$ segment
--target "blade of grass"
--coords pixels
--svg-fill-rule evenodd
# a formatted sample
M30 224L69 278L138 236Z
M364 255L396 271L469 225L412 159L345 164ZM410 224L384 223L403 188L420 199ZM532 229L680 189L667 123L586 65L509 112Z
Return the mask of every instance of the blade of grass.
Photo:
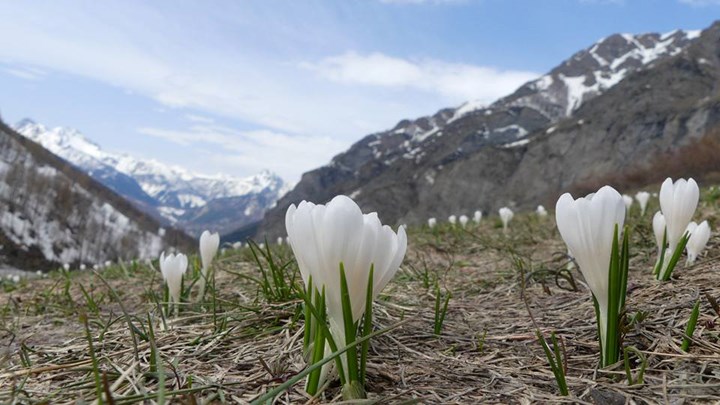
M340 276L341 298L345 338L345 344L350 344L356 342L356 336L357 328L353 318L350 295L343 262L340 262ZM359 381L357 350L357 346L352 346L346 353L348 373L348 381Z
M691 343L692 336L696 327L697 322L699 313L700 300L697 300L692 310L691 315L687 324L684 337L682 343L681 349L686 352L688 351Z
M374 280L374 264L371 264L366 292L366 305L361 336L363 337L371 333L372 329L373 286ZM360 371L360 381L363 386L365 385L366 369L367 360L369 348L369 340L364 342L361 346Z

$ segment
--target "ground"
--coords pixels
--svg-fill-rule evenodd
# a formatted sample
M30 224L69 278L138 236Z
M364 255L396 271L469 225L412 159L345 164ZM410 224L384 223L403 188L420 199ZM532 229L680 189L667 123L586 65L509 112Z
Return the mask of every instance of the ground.
M552 217L541 219L532 214L518 214L505 235L493 217L463 230L442 223L434 233L422 226L409 228L409 249L401 269L379 297L374 308L375 329L401 325L371 340L367 388L372 403L539 403L562 402L610 404L635 403L717 403L720 399L720 318L712 302L720 297L720 238L713 236L707 249L693 267L679 266L670 282L657 282L651 274L656 250L649 222L657 205L656 200L643 218L635 205L630 212L632 239L624 347L635 347L643 356L630 352L628 365L634 385L630 385L623 362L601 370L592 300L578 270L565 271L568 261ZM302 302L289 291L260 289L261 272L249 249L224 251L215 263L215 283L201 304L196 302L197 285L187 289L179 315L163 316L163 283L155 265L127 263L96 272L53 272L46 278L3 283L0 295L0 403L65 403L79 400L94 401L100 392L108 403L164 402L191 403L248 403L304 370ZM536 334L538 328L548 338L553 330L560 338L567 362L568 397L561 395ZM331 383L316 399L308 396L299 382L276 398L276 403L341 402L338 383ZM715 193L705 190L697 218L718 224ZM700 300L700 316L688 353L680 348L693 305ZM451 295L440 335L434 333L437 291L443 297ZM285 246L271 246L274 263L293 261L290 249ZM298 279L294 262L287 266L285 284ZM646 367L642 383L638 382L642 356ZM266 271L268 261L259 258Z

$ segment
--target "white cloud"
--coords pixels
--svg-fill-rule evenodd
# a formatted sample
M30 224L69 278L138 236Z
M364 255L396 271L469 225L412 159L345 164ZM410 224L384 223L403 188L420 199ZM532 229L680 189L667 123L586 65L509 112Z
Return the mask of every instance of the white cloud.
M341 55L330 57L314 63L306 62L300 66L314 71L328 80L348 84L409 88L440 95L453 102L460 102L473 99L489 102L508 94L524 83L539 76L536 72L497 69L490 67L451 63L429 59L414 61L390 56L380 53L373 53L364 55L354 52L348 52Z
M199 123L210 124L215 122L215 120L211 118L195 114L186 114L185 116L188 120L192 122Z
M240 131L223 126L198 124L184 130L175 130L145 127L137 130L142 134L159 138L200 151L204 151L207 160L200 159L201 165L205 166L209 162L220 167L232 168L247 173L256 173L264 169L268 169L293 182L298 181L301 173L318 166L318 162L327 162L335 155L349 147L347 143L329 137L315 136L290 135L268 130ZM206 173L208 167L197 167ZM203 145L212 147L203 149Z
M147 108L164 112L163 122L178 118L177 126L199 124L210 126L217 120L246 128L264 131L262 139L250 136L253 132L201 130L170 131L147 127L145 133L191 147L203 141L221 151L228 145L240 145L245 148L231 158L224 159L235 167L241 165L240 157L247 160L247 166L267 167L273 153L279 153L280 161L275 162L287 178L295 178L302 172L327 163L333 154L366 134L389 128L402 119L431 114L441 108L457 105L470 99L488 102L505 95L536 75L532 72L510 71L468 64L448 63L435 59L410 60L380 53L360 54L351 52L325 57L348 47L349 40L327 46L328 39L343 35L302 18L303 24L297 27L245 13L223 13L230 21L193 14L168 16L166 10L155 9L148 3L89 3L84 7L67 7L57 2L48 2L30 12L13 2L0 2L0 15L8 16L0 26L0 61L17 75L32 76L26 71L17 70L17 66L34 66L48 72L47 80L53 77L84 79L75 83L78 98L93 96L80 85L87 83L113 86L129 94L154 100L159 104ZM234 19L263 21L253 35L227 36L239 23ZM264 39L274 46L301 46L302 53L281 52L262 41L262 47L254 45ZM101 120L118 116L113 106L98 106L99 111L109 111L110 116L96 115ZM183 17L194 24L182 24L176 19ZM316 36L321 46L308 46ZM312 58L309 63L298 63L303 58ZM198 134L208 137L201 141ZM270 141L282 142L273 146Z
M424 4L443 4L464 3L468 0L380 0L381 3L392 4L399 4L403 5L407 4L411 5Z
M19 78L36 81L41 79L47 74L42 70L31 67L25 67L19 66L17 67L9 66L7 67L3 67L2 70L9 74Z
M679 0L680 3L686 4L697 7L720 5L720 0Z

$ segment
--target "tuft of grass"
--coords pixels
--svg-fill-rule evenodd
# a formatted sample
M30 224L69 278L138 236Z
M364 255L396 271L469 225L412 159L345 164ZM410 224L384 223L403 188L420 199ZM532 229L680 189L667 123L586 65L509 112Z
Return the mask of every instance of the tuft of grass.
M298 298L296 286L298 282L298 271L296 267L292 266L293 260L287 260L281 263L279 256L273 255L269 242L262 248L255 242L249 239L248 244L252 257L260 272L260 278L238 273L232 273L239 277L244 278L256 283L259 287L263 295L268 302L287 302Z
M643 353L639 350L633 346L629 346L624 348L623 352L624 356L624 364L628 385L633 385L637 384L642 385L644 382L644 375L647 365L647 360ZM641 367L634 381L633 378L631 369L630 364L630 359L629 352L633 352L641 363Z
M554 331L551 334L551 340L554 348L551 350L540 330L536 330L536 335L544 351L550 367L554 375L559 391L562 396L568 396L569 392L566 380L567 365L565 361L566 357L561 356L560 344L558 344L558 340ZM564 353L564 346L562 352Z
M435 295L434 318L433 331L436 336L440 336L448 308L449 302L453 293L447 290L443 300L438 280L436 280L435 287Z

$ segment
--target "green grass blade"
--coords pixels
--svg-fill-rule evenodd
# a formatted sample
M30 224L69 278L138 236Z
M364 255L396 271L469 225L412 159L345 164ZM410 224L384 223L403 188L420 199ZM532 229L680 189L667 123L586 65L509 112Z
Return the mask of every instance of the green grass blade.
M343 262L340 262L340 276L341 298L345 338L345 344L355 343L357 327L353 320L353 316L350 295ZM348 350L346 355L347 359L348 377L348 381L359 381L357 350L355 345L352 348Z
M691 343L691 339L695 329L699 315L700 300L697 300L692 310L691 315L687 324L685 332L685 336L682 343L681 349L686 352L688 351Z
M88 323L87 316L84 312L80 316L81 321L84 325L89 352L91 358L93 375L95 382L96 392L97 398L99 403L102 403L103 390L101 380L99 369L99 365L92 341L92 337Z
M655 267L653 272L656 277L656 279L660 279L660 273L663 267L664 263L664 258L666 253L667 245L667 229L665 229L663 234L663 238L662 247Z
M323 331L328 344L333 352L337 351L337 345L326 323L316 322L316 326ZM305 304L309 309L312 315L316 319L323 319L323 318L318 309L308 297L302 294L301 295ZM336 365L342 385L346 383L345 375L342 363L339 357L336 360ZM322 296L325 297L325 290L323 286ZM323 303L322 307L324 307Z
M679 260L683 252L690 237L690 233L686 232L685 233L679 242L665 270L662 274L662 281L667 281L671 279L671 275Z
M318 329L315 334L314 339L312 356L310 364L314 364L323 359L325 350L325 337L322 329ZM317 392L322 369L320 368L309 374L307 388L307 393L314 396ZM325 297L320 295L319 293L316 293L316 302L320 302L319 313L321 318L316 320L317 322L325 324L326 322Z
M617 362L618 336L618 311L620 303L620 277L621 267L619 255L618 228L616 223L613 236L608 286L608 310L606 322L606 332L604 352L600 354L602 359L601 365L604 367Z
M367 336L368 334L372 332L372 314L373 300L374 268L374 264L371 264L366 292L366 303L361 337ZM360 371L360 383L365 386L366 368L369 347L369 340L361 344Z

